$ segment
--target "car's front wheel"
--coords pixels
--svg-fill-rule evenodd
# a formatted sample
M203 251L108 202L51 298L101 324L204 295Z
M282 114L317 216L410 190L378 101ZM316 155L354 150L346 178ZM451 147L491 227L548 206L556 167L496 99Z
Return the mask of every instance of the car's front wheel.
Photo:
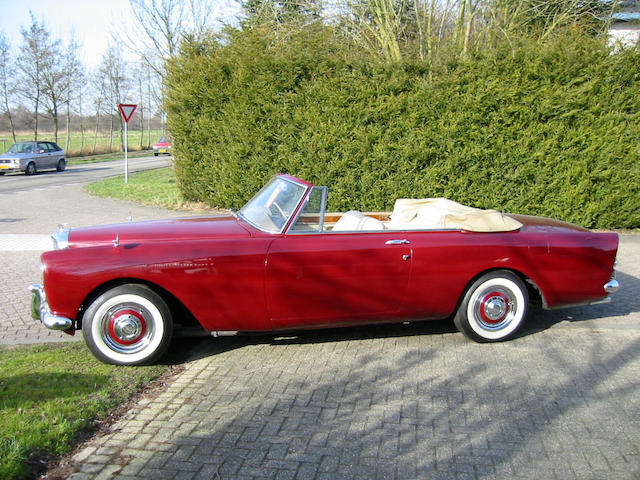
M61 172L65 170L66 168L66 162L64 159L60 159L57 164L56 168L57 172Z
M480 277L469 286L454 317L454 322L457 328L470 339L480 342L493 342L505 340L514 335L523 324L528 314L528 291L522 280L512 272L502 270L488 273Z
M33 175L37 173L37 169L36 168L35 163L31 162L30 161L26 167L25 172L26 175Z
M168 346L173 332L173 323L171 313L165 301L149 287L136 284L127 284L110 289L91 302L82 319L82 329L84 338L89 348L98 359L105 363L120 365L143 365L152 363L162 355Z

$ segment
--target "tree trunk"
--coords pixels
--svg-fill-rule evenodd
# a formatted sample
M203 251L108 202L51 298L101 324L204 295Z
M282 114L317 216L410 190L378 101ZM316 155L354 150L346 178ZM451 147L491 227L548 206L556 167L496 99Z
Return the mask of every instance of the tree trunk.
M96 153L97 139L98 134L99 126L100 115L98 109L96 112L96 121L94 134L93 153L94 154Z
M144 108L143 104L140 105L139 114L139 120L140 136L140 140L139 145L141 151L143 148L144 126Z
M58 115L57 104L54 107L53 119L54 127L54 137L56 144L58 141L59 121Z
M39 104L39 92L37 93L35 104L35 113L34 120L35 118L34 135L34 140L38 141L38 124Z
M69 152L70 146L70 134L71 136L70 127L70 90L68 87L67 92L67 98L66 121L66 136L65 151Z
M81 143L80 148L80 152L82 152L84 148L84 119L82 109L82 88L80 88L79 93L79 109L80 123Z
M113 150L113 143L114 123L114 116L111 112L110 117L110 135L109 148L109 152L112 152Z

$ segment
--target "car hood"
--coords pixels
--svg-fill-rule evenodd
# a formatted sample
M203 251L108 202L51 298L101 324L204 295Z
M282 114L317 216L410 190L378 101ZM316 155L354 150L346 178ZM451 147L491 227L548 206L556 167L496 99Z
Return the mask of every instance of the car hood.
M181 241L244 237L250 236L249 231L242 226L233 216L216 216L214 217L201 217L139 222L133 222L72 229L69 233L69 247L73 248L117 243L122 245L140 243Z
M21 159L34 156L36 154L32 153L9 153L7 152L0 155L0 158L5 159Z

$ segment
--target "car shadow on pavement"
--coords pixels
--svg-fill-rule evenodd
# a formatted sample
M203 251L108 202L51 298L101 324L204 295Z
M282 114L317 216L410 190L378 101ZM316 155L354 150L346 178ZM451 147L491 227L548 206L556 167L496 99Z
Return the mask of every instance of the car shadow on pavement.
M157 400L157 406L144 405L143 412L159 412L144 426L127 450L144 447L150 455L121 457L125 471L135 471L138 479L185 474L204 479L259 478L375 479L514 478L634 478L638 465L637 421L632 420L640 405L637 371L640 354L640 338L543 333L516 342L484 345L463 341L461 335L423 335L421 326L390 327L301 334L288 340L270 336L210 340L212 356L196 364L197 381L190 375Z
M408 337L423 335L437 335L458 333L451 319L437 320L364 326L295 331L264 334L248 334L230 337L220 337L216 338L200 334L189 336L183 336L173 339L167 353L163 359L163 363L172 364L182 364L252 345L297 345L342 342L389 338Z

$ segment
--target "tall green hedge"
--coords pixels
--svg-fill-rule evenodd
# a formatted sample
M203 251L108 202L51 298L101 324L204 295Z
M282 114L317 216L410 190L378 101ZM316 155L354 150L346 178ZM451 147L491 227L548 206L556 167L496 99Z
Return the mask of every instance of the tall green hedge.
M166 103L174 145L177 179L185 198L223 207L240 207L273 173L286 172L329 187L329 209L390 210L396 198L444 196L469 205L558 218L594 228L637 228L640 224L640 52L636 49L612 54L596 39L557 38L546 44L527 42L493 47L463 61L449 61L431 73L421 62L381 65L345 47L329 28L317 27L277 40L258 30L236 32L225 40L185 45L180 56L170 62Z

